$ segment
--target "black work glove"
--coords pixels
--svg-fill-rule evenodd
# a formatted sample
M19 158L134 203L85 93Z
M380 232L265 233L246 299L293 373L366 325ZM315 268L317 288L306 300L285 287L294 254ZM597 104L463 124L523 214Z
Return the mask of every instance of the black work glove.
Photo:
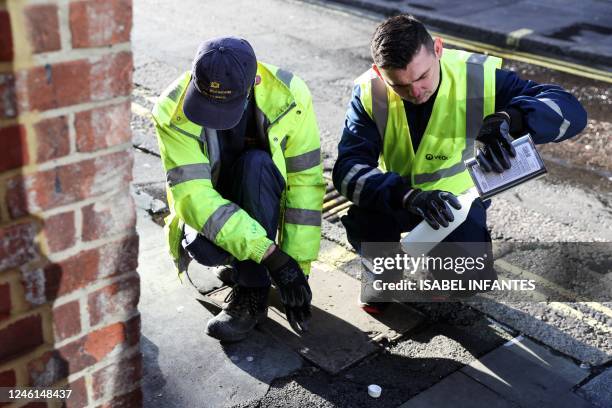
M448 227L449 223L454 221L454 216L448 204L458 210L462 207L456 196L449 192L439 190L423 191L419 189L411 190L406 196L404 207L412 213L424 218L433 229L437 230L441 226Z
M312 297L312 293L304 274L297 262L291 257L277 247L273 251L262 263L268 270L272 279L276 285L279 291L282 303L284 304L286 316L292 328L299 333L308 331L308 322L311 315L310 308L310 304Z
M516 153L512 143L513 138L510 135L510 122L509 115L502 113L496 113L486 116L476 138L478 141L482 142L484 146L479 148L476 158L481 168L486 172L493 170L499 174L511 167L510 160L510 156L515 157Z

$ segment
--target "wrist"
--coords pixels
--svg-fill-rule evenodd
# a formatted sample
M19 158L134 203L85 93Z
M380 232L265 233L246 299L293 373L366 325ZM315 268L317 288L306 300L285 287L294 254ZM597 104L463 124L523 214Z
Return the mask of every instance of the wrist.
M518 136L522 136L525 132L523 128L523 114L518 108L509 107L505 109L504 108L503 113L509 117L509 123L510 127L509 131L511 136L515 137Z
M394 209L400 210L400 209L404 208L404 198L412 189L411 185L409 184L407 180L403 179L398 184L391 188L391 201L390 206Z
M404 196L402 200L402 207L405 208L408 206L410 201L417 193L421 191L420 189L411 189L411 190L407 192Z
M278 269L284 265L288 261L289 256L282 251L278 246L272 245L273 248L268 256L262 260L262 265L264 265L269 271L273 271Z
M266 260L274 251L276 248L276 247L275 243L272 243L265 252L262 258L262 262Z

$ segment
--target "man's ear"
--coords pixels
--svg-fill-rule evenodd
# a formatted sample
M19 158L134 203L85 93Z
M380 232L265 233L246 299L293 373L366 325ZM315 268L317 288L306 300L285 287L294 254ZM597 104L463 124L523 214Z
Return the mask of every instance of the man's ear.
M442 55L443 51L443 42L441 38L440 37L436 37L434 40L434 52L436 56L437 59L440 59Z
M384 81L384 79L383 79L378 67L377 68L376 64L372 64L372 68L376 74L380 79Z

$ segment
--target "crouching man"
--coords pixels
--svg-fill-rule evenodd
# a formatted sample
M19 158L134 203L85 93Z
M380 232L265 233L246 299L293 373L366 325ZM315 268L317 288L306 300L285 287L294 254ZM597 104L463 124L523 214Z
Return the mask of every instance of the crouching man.
M231 265L233 287L223 311L207 323L206 333L222 341L240 341L267 315L269 289L272 282L276 285L290 323L295 330L305 330L310 314L311 290L307 280L311 262L317 257L320 241L321 210L325 186L322 175L319 132L308 88L301 79L282 69L257 61L251 45L244 39L229 37L208 40L199 47L190 71L177 78L160 96L153 111L162 162L167 175L167 194L171 213L166 220L166 230L171 254L181 274L192 259L206 266Z

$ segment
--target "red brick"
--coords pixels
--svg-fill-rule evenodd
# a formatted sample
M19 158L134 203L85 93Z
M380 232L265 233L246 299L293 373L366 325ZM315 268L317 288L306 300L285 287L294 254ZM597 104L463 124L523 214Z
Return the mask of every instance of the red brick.
M7 118L13 118L17 116L16 84L14 73L0 73L0 118L6 119ZM0 21L0 30L2 30L1 25ZM0 43L2 38L0 34Z
M92 332L87 335L87 339L83 345L83 352L88 355L92 356L96 361L100 361L118 346L123 344L126 339L125 325L122 323L116 323Z
M114 364L103 368L92 374L93 399L103 399L124 393L135 386L142 377L142 359L140 353L137 354L128 359L123 359Z
M58 9L56 5L50 4L34 5L26 7L24 10L25 23L33 53L59 50L61 47L58 17Z
M103 321L133 313L136 309L138 303L140 292L140 281L137 276L122 281L111 284L90 294L88 298L88 307L90 319L90 323L93 327Z
M65 156L70 153L70 146L68 120L66 116L62 116L44 120L38 123L34 126L37 138L37 155L36 160L39 163Z
M92 62L84 59L35 67L19 73L16 86L19 111L41 111L79 104L90 101L100 101L119 96L128 96L131 91L133 65L131 52L124 51L119 53L106 55Z
M85 381L84 377L82 377L70 383L67 388L72 390L69 398L65 402L65 408L80 408L84 407L88 405L88 395Z
M85 206L82 210L82 237L83 241L89 241L104 238L119 233L134 229L136 224L136 215L132 199L127 190L106 200Z
M0 227L0 272L20 266L36 258L38 251L34 239L39 228L35 222L29 222L25 223L19 223Z
M65 378L69 375L68 364L62 357L59 352L55 350L47 351L41 356L27 363L27 369L29 377L29 385L33 387L48 387Z
M10 370L6 371L0 372L0 387L14 387L16 384L16 376L14 370Z
M104 359L110 353L119 347L125 347L129 344L128 339L128 326L124 323L119 322L94 331L60 348L59 351L62 357L68 362L70 373L76 373Z
M10 16L7 10L0 10L0 61L13 61L13 47L12 32L11 25Z
M58 252L71 247L75 244L76 238L74 212L70 211L52 216L44 220L44 225L43 229L49 248L50 252Z
M143 396L141 388L138 388L128 393L114 398L110 401L102 405L98 406L98 408L126 408L139 407L143 405Z
M58 297L82 288L99 279L135 271L137 267L138 247L138 235L133 235L97 248L83 251L76 255L59 262L49 265L41 272L43 276L31 279L44 282L44 296L47 301L53 300ZM30 288L26 286L26 297L37 298L38 293L30 293ZM33 286L33 290L39 289Z
M42 331L42 321L40 315L34 315L22 319L15 322L0 330L0 361L4 360L20 353L28 351L44 343Z
M98 268L100 261L99 249L92 249L81 252L74 256L57 263L50 264L44 268L45 296L46 300L50 301L81 288L82 288L98 279Z
M74 163L61 166L29 175L18 175L9 180L7 184L7 204L11 217L16 218L22 217L30 213L34 213L79 201L114 190L120 190L128 186L132 176L133 154L129 151L121 151Z
M81 322L79 301L75 300L66 304L53 308L53 324L55 340L60 341L77 334L81 331Z
M77 136L76 142L78 151L85 152L89 152L128 142L131 140L131 131L130 124L131 112L130 101L119 104L95 109L77 113L75 116L75 125Z
M139 344L141 335L141 322L140 313L127 321L124 324L126 328L127 344L129 346L134 346Z
M100 257L101 261L99 265L100 271L100 276L104 277L123 274L132 272L136 270L138 266L138 259L139 237L135 233L118 241L104 245L100 250Z
M129 41L132 23L132 0L113 0L103 2L93 0L74 2L70 5L70 26L72 37L72 47L77 48L96 47L110 45Z
M20 72L18 76L18 98L21 111L46 110L90 101L90 82L89 73L92 65L86 60L76 60L31 68L30 70Z
M11 312L11 292L9 283L5 283L0 285L0 320L5 319L10 316Z
M22 125L15 125L4 128L0 128L0 172L20 167L28 163L28 156L26 136L26 131Z
M95 101L104 100L119 96L127 96L131 94L132 84L133 62L131 52L122 52L106 56L92 66L90 76L92 84L91 99Z

